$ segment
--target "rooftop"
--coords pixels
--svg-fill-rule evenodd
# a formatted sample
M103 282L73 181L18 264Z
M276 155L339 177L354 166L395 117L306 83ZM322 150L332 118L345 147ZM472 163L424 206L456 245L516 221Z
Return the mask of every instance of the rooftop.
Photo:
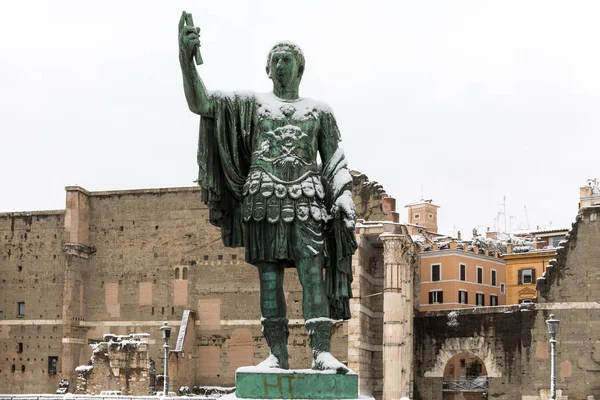
M405 207L411 207L421 205L429 205L438 208L440 208L441 207L432 203L432 199L424 200L426 199L421 199L421 200L405 205Z

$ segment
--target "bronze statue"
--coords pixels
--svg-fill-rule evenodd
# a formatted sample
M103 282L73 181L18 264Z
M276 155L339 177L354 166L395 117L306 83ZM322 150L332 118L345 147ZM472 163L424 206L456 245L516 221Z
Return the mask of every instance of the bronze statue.
M339 373L347 373L349 369L330 354L330 341L334 319L350 319L349 301L352 277L351 257L357 247L354 234L355 210L351 194L352 181L343 152L338 146L340 135L332 110L324 103L299 96L299 86L305 67L304 55L297 45L287 42L277 43L268 54L266 71L273 84L272 94L207 92L193 61L194 55L199 64L199 28L193 26L191 15L184 12L179 23L180 60L186 99L190 110L201 116L198 157L201 198L208 205L210 222L220 228L224 245L230 247L245 246L245 261L257 267L260 280L260 305L262 316L263 333L272 353L260 366L288 369L287 339L289 335L283 286L285 267L296 267L303 290L303 311L313 353L313 369L331 369ZM316 161L320 155L322 166Z

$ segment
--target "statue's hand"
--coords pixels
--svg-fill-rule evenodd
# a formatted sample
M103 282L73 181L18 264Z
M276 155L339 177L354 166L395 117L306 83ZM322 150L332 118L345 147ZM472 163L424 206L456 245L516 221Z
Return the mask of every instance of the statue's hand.
M180 56L183 60L188 61L192 61L194 54L194 47L200 45L199 34L200 28L194 26L186 25L186 21L188 18L188 14L184 11L179 22L179 42Z
M354 230L355 226L356 212L354 203L352 197L350 190L346 190L336 199L334 207L334 214L336 218L341 218L344 222L346 226L349 230Z

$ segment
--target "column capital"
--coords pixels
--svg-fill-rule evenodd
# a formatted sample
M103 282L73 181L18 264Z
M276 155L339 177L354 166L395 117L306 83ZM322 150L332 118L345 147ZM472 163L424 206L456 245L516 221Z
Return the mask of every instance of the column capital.
M401 238L407 236L403 234L393 233L388 233L386 232L379 235L379 239L383 240L381 241L390 240L397 240Z
M63 250L66 255L76 256L84 259L88 259L90 255L94 253L97 250L93 247L87 246L77 243L67 243L63 245Z

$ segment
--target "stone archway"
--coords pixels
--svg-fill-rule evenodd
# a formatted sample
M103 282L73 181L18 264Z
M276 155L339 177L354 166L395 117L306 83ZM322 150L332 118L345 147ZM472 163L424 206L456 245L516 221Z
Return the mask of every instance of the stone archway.
M471 353L482 361L489 377L494 378L502 376L502 372L497 366L496 358L494 353L494 349L489 345L484 337L468 337L466 338L447 338L438 353L435 363L431 369L425 372L424 377L436 377L443 378L446 366L453 357L461 353Z
M442 384L442 392L443 400L481 400L485 398L483 394L488 392L488 372L482 359L469 352L463 352L457 354L450 359L445 366Z
M469 352L462 352L452 357L447 363L444 370L444 376L443 374L444 381L453 380L465 379L471 376L477 375L478 376L488 376L487 370L484 362L480 358Z

